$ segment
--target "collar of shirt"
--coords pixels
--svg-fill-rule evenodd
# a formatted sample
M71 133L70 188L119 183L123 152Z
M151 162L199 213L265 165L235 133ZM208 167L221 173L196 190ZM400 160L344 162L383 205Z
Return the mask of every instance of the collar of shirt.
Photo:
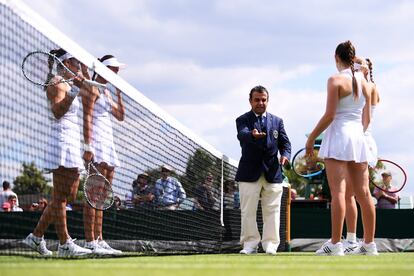
M268 117L267 116L267 112L264 112L261 116L264 118ZM254 113L256 112L253 112L257 118L258 117L261 115Z

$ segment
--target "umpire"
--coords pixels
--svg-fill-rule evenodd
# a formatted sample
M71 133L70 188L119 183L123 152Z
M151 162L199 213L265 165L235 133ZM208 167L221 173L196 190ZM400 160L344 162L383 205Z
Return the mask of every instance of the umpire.
M261 241L263 250L268 254L275 255L280 242L279 232L280 220L280 206L283 189L282 180L281 166L287 163L290 158L291 150L291 144L285 131L282 119L276 116L266 112L269 96L267 89L262 86L257 86L250 90L249 99L251 110L236 119L237 137L240 142L242 153L236 176L239 185L241 209L241 234L240 241L243 247L240 254L253 254L257 252L258 245ZM258 230L256 216L259 199L261 199L261 203L263 218L263 235L262 240ZM278 151L281 156L278 161Z

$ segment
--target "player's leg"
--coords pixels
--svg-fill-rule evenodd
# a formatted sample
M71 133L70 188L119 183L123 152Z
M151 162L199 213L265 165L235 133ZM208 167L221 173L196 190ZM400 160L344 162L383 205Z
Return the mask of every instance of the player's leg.
M356 198L360 206L364 231L364 241L360 250L362 254L377 255L378 253L374 242L375 228L375 224L376 218L375 207L369 188L368 173L369 175L367 163L361 163L349 162L348 167L349 169L351 182L353 187Z
M261 178L263 182L263 189L261 192L261 201L263 220L263 227L262 246L266 253L270 254L275 255L278 247L280 243L280 235L279 231L280 225L280 212L281 200L283 192L283 186L279 184L271 184L267 183L265 179Z
M103 210L95 210L94 232L94 239L102 239L103 235L102 234L103 214ZM112 184L112 180L114 175L114 168L106 165L108 164L101 162L97 167L98 171L107 178L110 183Z
M244 249L239 253L245 254L249 254L257 252L257 247L260 241L260 234L258 230L256 218L258 203L260 196L260 192L263 187L257 183L259 182L239 182L240 201L241 217L241 229L240 242Z
M345 254L352 252L357 249L358 245L356 237L357 223L358 212L355 198L352 185L351 180L347 175L346 188L345 198L346 206L346 214L345 218L347 231L346 238L344 242L344 250Z
M83 210L83 214L85 235L85 248L89 249L96 255L109 255L113 254L112 252L103 248L98 244L98 240L100 233L102 230L102 221L103 211L95 209L85 202ZM106 173L106 169L105 165L98 164L96 167L99 172L103 175L107 174Z
M123 251L112 248L103 238L103 232L102 228L103 222L103 211L101 210L96 210L95 221L95 225L94 234L97 240L98 245L102 248L109 251L114 255L121 255ZM115 170L114 172L114 167L108 166L104 163L103 163L101 168L98 167L98 169L108 180L111 184L112 186L112 181L114 176Z
M332 200L331 201L331 239L327 242L319 249L316 252L317 255L336 255L340 256L344 255L343 248L341 241L342 232L345 215L345 202L346 180L346 168L347 170L346 162L333 159L325 159L326 171Z
M58 256L63 257L85 256L92 252L75 244L69 235L67 227L66 207L67 199L72 197L79 185L79 173L77 168L70 169L68 168L61 167L55 171L53 176L55 185L54 187L52 204L55 216L54 223L55 221L55 228L59 239L58 252Z

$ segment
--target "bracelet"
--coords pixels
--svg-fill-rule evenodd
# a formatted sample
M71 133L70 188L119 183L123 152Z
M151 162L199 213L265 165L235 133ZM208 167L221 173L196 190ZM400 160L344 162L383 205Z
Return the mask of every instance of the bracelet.
M94 150L93 148L90 144L86 144L85 142L84 147L84 151L92 152L93 154Z
M72 98L73 98L77 97L80 91L80 88L76 86L73 85L69 91L66 93Z

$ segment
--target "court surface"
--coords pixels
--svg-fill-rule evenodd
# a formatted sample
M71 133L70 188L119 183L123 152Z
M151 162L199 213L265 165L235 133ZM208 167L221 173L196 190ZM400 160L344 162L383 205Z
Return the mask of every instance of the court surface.
M249 256L230 254L200 255L172 256L144 256L120 258L64 260L54 258L50 259L34 258L19 256L0 256L0 276L23 275L27 276L44 275L74 275L78 276L89 275L170 275L195 275L199 276L210 275L224 275L228 276L233 275L317 275L362 275L366 276L371 275L414 275L414 253L383 253L377 257L365 256L321 257L315 256L311 253L301 253L281 253L277 256L271 256L260 254Z

